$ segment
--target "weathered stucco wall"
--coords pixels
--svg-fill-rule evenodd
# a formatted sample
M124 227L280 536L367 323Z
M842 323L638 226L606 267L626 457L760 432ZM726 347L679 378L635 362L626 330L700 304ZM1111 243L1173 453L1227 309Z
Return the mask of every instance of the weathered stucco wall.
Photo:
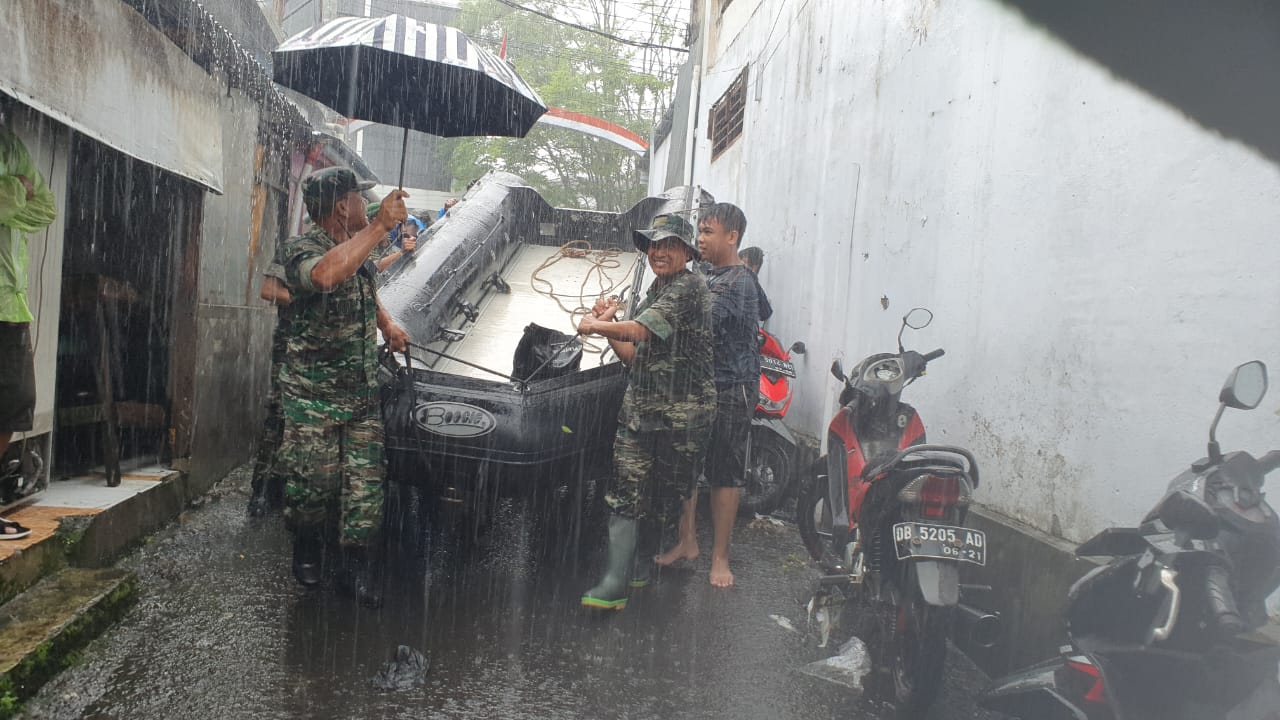
M907 336L909 347L948 350L906 397L922 411L932 439L971 446L983 465L982 502L1039 528L1077 542L1107 525L1132 523L1154 502L1170 478L1202 453L1219 386L1233 365L1256 357L1270 362L1280 385L1280 201L1280 168L1264 149L1276 143L1255 121L1232 124L1233 115L1261 111L1254 99L1215 109L1213 123L1148 87L1177 84L1146 65L1136 74L1118 64L1149 51L1173 54L1187 27L1198 24L1202 41L1220 43L1231 65L1205 70L1208 78L1280 68L1280 44L1256 28L1280 26L1280 9L1265 4L1234 2L1179 15L1180 28L1149 28L1155 40L1102 62L1000 1L848 3L843 0L737 0L716 23L700 99L694 178L718 198L742 204L750 220L745 242L767 251L762 280L777 310L771 329L809 344L791 420L800 430L819 434L831 412L837 385L826 370L834 356L850 364L870 352L891 350L899 319L911 306L928 306L937 314L933 327ZM751 69L744 137L713 162L705 129L708 110L747 62ZM1228 413L1218 434L1225 447L1260 452L1280 446L1279 390L1254 413ZM1109 27L1107 3L1085 3L1053 14L1078 26Z
M0 48L0 89L47 116L125 154L219 191L223 179L219 176L220 128L212 121L221 87L140 15L117 0L10 0L0 4ZM78 37L79 42L68 42L67 37Z
M284 167L280 158L268 158L257 144L260 111L256 104L236 90L222 100L224 176L226 180L223 196L205 195L201 227L197 321L197 350L189 359L196 364L195 421L190 472L196 488L203 488L246 460L258 438L268 393L271 336L275 323L275 310L258 297L262 273L273 255L279 229L276 216L279 191L270 186L283 180L272 175Z

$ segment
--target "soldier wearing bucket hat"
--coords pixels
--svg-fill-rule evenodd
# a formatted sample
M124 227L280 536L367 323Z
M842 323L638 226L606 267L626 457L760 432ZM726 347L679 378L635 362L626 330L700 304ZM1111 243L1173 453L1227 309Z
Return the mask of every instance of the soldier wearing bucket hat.
M617 321L617 301L602 301L579 323L579 333L602 335L631 370L619 417L614 449L614 475L606 500L611 510L607 564L603 578L580 598L582 606L604 609L623 609L630 589L647 585L652 558L661 544L662 528L677 519L683 500L692 496L700 473L715 411L710 296L705 282L687 268L689 261L699 257L690 223L676 214L656 216L649 228L634 232L635 246L646 253L655 278L633 320Z
M690 251L692 259L700 260L701 256L694 239L695 233L694 229L690 223L679 215L675 214L668 214L655 217L649 228L633 231L633 241L638 250L647 254L651 245L655 242L668 238L676 238Z
M393 351L405 351L408 336L378 303L373 271L365 265L371 251L406 215L403 190L394 190L381 202L378 212L369 219L362 191L370 188L347 167L320 170L303 180L303 198L315 227L287 242L279 258L291 296L291 322L280 379L284 432L277 462L285 477L285 522L294 535L293 570L298 582L309 587L320 583L327 550L335 544L340 551L340 586L371 605L381 603L380 548L383 505L383 431L378 401L377 331L381 333Z

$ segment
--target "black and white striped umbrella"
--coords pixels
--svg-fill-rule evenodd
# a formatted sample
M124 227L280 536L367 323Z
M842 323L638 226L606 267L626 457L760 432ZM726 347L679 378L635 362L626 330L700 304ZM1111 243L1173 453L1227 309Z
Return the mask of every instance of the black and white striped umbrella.
M478 46L456 28L424 23L397 14L379 18L342 17L301 33L286 41L272 53L274 81L323 103L347 117L416 130L440 136L502 136L523 137L547 109L535 91L505 62Z

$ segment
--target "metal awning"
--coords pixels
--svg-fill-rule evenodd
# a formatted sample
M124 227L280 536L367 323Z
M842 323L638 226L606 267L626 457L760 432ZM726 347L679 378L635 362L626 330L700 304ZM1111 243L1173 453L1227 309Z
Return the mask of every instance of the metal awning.
M0 8L0 91L81 133L130 156L193 181L217 193L222 193L222 113L218 103L221 87L178 48L134 10L118 0L2 0Z

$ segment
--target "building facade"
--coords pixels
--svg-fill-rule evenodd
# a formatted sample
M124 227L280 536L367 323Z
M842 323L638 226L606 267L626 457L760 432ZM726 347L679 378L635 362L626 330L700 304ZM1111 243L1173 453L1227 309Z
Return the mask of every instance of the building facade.
M1203 454L1220 384L1234 365L1255 358L1280 368L1280 264L1280 95L1264 92L1280 62L1280 8L1243 1L1173 6L1151 0L1067 4L1035 0L874 3L829 0L706 0L698 11L699 37L683 111L654 153L653 187L684 176L745 209L750 222L744 243L765 249L762 280L776 311L771 330L808 345L792 415L799 429L821 439L839 387L826 370L834 357L848 365L873 352L892 350L899 319L912 307L928 306L937 316L930 328L905 336L911 348L948 351L905 396L922 412L931 440L970 446L983 466L980 502L1005 517L1072 544L1107 526L1134 524L1154 504L1171 478ZM1280 392L1252 413L1231 412L1218 431L1224 446L1265 453L1280 439ZM1015 563L1009 582L1026 583L1036 568Z
M202 6L190 0L151 2L120 0L16 0L0 4L0 38L11 51L0 57L0 112L36 158L57 199L58 221L30 239L38 382L37 426L15 449L38 449L54 476L158 463L184 470L194 494L246 460L258 434L266 394L275 309L257 298L261 274L288 225L303 157L325 155L310 152L317 139L306 116L275 88L257 56L272 40L234 35ZM65 39L68 26L86 29L70 50Z

